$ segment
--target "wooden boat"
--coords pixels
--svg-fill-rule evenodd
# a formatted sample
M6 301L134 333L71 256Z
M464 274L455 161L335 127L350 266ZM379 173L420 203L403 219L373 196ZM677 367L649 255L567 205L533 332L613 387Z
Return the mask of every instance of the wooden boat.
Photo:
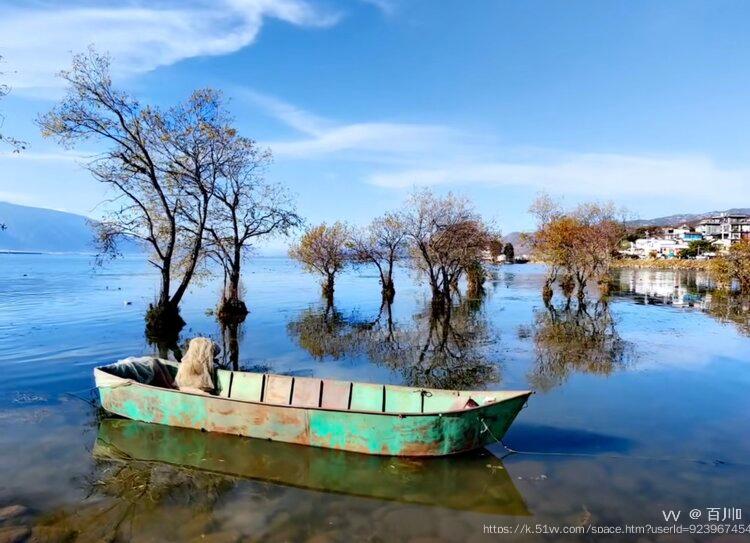
M96 368L94 373L102 407L108 412L138 421L370 454L405 456L441 456L478 449L501 439L529 397L531 391L455 391L221 370L216 373L217 390L215 395L194 393L161 386L158 377L166 372L173 377L177 370L177 363L153 358L124 362Z
M412 458L375 456L289 444L145 423L117 418L100 420L93 456L104 461L158 463L205 472L266 482L272 484L321 492L500 515L529 516L529 510L501 461L485 449L455 456L439 458Z

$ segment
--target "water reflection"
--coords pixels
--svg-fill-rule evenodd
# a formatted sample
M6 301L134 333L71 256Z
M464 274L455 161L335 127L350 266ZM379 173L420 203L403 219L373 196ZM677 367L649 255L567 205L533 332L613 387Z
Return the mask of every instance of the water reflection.
M341 358L351 350L351 319L346 319L336 308L333 304L326 304L324 310L315 306L303 310L297 318L288 324L288 333L298 342L299 346L305 350L314 358L318 360L328 357L335 359Z
M730 323L735 325L738 331L746 335L750 335L750 296L737 294L719 290L705 296L706 303L704 310L710 315L723 323Z
M443 314L436 315L429 310L416 313L408 325L398 326L392 324L390 317L360 335L360 343L371 360L400 374L404 383L410 386L453 389L470 389L480 387L500 379L499 368L487 358L487 350L496 339L479 302L473 299L464 301Z
M610 285L610 294L632 298L638 303L649 305L673 305L679 307L703 307L705 294L713 289L713 284L708 273L700 270L665 270L621 269L614 277Z
M750 296L715 288L708 273L700 270L620 270L611 286L611 294L616 297L633 299L637 304L660 305L700 310L721 322L734 324L741 333L750 336Z
M449 458L417 459L372 456L215 434L120 419L106 419L101 422L93 454L111 473L96 490L130 503L135 495L160 500L166 493L183 491L187 480L201 502L209 505L238 478L258 480L285 486L399 502L438 506L454 509L505 515L529 515L527 507L500 460L486 451ZM135 491L121 484L120 472L134 475ZM153 473L160 470L174 473L169 481L154 477Z
M245 317L244 315L239 318L218 320L221 332L222 348L221 354L222 358L220 366L227 369L239 370L240 349L239 345L243 335L243 325Z
M210 531L211 512L219 501L234 485L234 478L227 475L181 468L168 462L156 463L149 460L131 462L127 453L108 443L98 441L94 448L95 463L92 472L85 481L88 495L74 510L64 509L42 516L32 531L42 541L126 541L147 539L152 540L189 540ZM110 424L124 421L105 420L101 423L100 430ZM120 436L128 434L127 429Z
M317 360L326 357L337 358L362 354L375 363L388 368L399 375L403 384L422 387L454 389L468 389L480 387L500 379L498 366L488 359L489 348L497 344L497 335L490 326L480 298L465 299L447 311L436 313L427 307L414 314L409 322L395 322L392 305L384 301L374 319L365 319L356 314L346 317L333 306L322 308L309 308L303 311L297 319L289 323L288 331L301 347Z
M531 335L534 341L536 360L528 377L530 383L539 390L546 391L562 384L575 372L590 373L608 375L625 367L634 355L633 347L618 334L609 306L604 300L591 304L567 304L559 308L549 304L542 310L536 311L535 322Z

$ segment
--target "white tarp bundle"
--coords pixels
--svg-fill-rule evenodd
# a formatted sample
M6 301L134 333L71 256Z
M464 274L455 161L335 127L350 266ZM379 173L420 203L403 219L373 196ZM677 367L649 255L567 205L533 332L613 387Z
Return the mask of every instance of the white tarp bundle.
M119 386L123 384L122 379L150 385L173 387L173 380L167 367L170 363L154 357L145 356L143 357L129 357L101 369L96 376L96 383L97 387L106 386Z

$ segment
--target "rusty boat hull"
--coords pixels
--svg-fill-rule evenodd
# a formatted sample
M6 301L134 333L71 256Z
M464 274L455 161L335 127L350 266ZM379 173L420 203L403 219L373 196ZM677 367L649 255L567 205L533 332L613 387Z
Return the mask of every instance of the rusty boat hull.
M216 395L199 394L149 384L110 365L94 369L94 373L102 407L110 413L138 421L360 453L394 456L445 456L482 448L501 439L530 396L531 391L454 391L218 370ZM162 360L157 362L174 374L176 363Z

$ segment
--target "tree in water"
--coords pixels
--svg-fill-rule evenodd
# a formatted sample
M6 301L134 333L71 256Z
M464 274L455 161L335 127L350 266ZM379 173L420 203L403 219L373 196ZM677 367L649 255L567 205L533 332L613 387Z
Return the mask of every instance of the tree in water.
M605 281L612 261L616 255L618 247L625 234L625 230L616 210L612 204L585 203L580 205L570 212L564 211L559 204L546 195L540 195L531 206L530 211L537 219L537 230L530 238L534 256L546 264L548 271L543 290L543 299L549 303L553 294L552 285L560 279L567 296L572 279L580 304L585 299L588 282L593 279L601 285Z
M416 269L428 279L432 294L432 304L435 312L449 311L451 303L451 291L457 288L459 280L469 266L474 266L481 261L482 254L496 236L489 229L467 199L457 197L451 194L441 198L427 190L414 193L407 202L404 218L405 230L411 242L412 262Z
M502 241L499 237L494 237L496 238L491 239L489 245L489 249L490 255L493 261L498 261L499 257L504 254L504 245Z
M401 217L392 213L388 213L383 216L375 219L365 228L354 231L351 236L350 245L352 252L352 261L359 263L371 263L377 267L380 277L383 301L392 302L395 296L395 288L393 280L393 272L395 263L406 256L406 235Z
M515 252L514 247L512 243L508 242L504 247L503 249L503 253L505 256L506 262L513 263L515 259Z
M486 278L486 272L481 262L477 260L472 262L466 267L467 287L467 293L470 298L480 298L484 293L484 285Z
M343 270L350 262L349 253L347 247L350 237L349 228L343 223L337 222L329 226L324 223L307 230L298 243L294 244L289 251L289 256L303 264L306 270L311 273L318 273L323 275L322 290L324 296L331 304L333 299L336 274Z
M230 152L235 155L214 187L214 196L210 209L210 218L206 227L208 254L221 265L224 275L224 287L217 313L221 320L242 320L247 313L246 303L242 300L240 289L242 264L252 250L253 243L262 238L288 235L292 229L302 226L302 219L296 212L293 200L287 191L280 185L267 182L264 175L271 158L270 151L259 148L254 140L237 137Z
M38 120L44 136L54 138L64 146L72 147L92 138L108 148L88 163L88 169L96 180L106 185L113 193L112 204L103 220L97 223L97 234L102 256L118 256L118 242L124 238L139 240L151 251L150 262L161 275L158 297L147 313L147 328L152 336L168 335L185 325L179 315L179 305L204 256L203 243L212 198L217 181L235 157L231 152L237 141L236 130L232 129L222 96L210 89L196 91L184 102L165 110L141 104L137 99L113 86L110 74L110 58L91 49L74 57L71 69L60 73L68 85L67 94L53 109Z

